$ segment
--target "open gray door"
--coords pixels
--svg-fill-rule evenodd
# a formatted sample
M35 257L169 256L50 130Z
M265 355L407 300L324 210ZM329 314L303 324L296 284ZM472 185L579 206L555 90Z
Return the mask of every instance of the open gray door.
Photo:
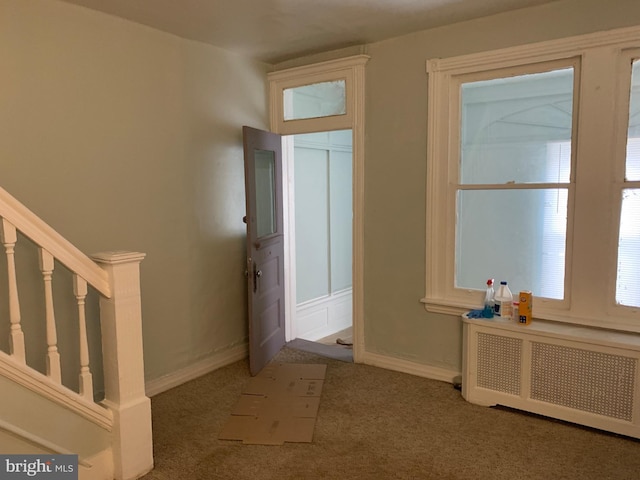
M243 132L245 168L247 243L247 270L250 364L251 375L256 375L285 344L284 303L284 251L281 136L245 126Z

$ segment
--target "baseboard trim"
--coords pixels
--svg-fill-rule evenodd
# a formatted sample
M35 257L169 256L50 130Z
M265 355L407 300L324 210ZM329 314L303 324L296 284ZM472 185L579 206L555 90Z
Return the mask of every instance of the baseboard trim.
M454 377L459 376L461 372L432 366L414 363L409 361L365 351L362 356L361 363L386 369L400 372L449 383L453 383Z
M171 389L225 366L248 357L248 344L245 343L229 349L222 352L216 353L212 356L199 361L189 366L156 379L151 380L146 382L145 388L147 397L151 397Z
M182 369L154 380L146 381L146 396L152 397L230 364L248 357L248 344L242 344L202 360ZM449 383L453 383L454 378L462 372L427 365L419 364L405 360L369 352L364 352L361 363L382 368Z

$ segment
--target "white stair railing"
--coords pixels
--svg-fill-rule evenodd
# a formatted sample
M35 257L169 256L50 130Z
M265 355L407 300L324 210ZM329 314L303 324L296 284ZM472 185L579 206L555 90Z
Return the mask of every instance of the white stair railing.
M100 316L105 395L100 405L110 411L115 480L137 478L153 468L150 399L145 395L142 338L139 266L145 255L137 252L104 252L89 258L4 190L0 187L0 240L4 247L7 266L8 304L10 328L9 353L12 360L23 367L28 367L26 360L25 336L22 326L15 257L15 248L19 231L38 246L40 272L44 286L45 323L47 348L46 361L46 377L62 388L62 372L52 287L56 259L71 271L73 279L73 294L76 300L79 337L79 374L78 402L93 402L93 382L89 358L85 305L89 284L100 294Z
M86 324L85 305L85 300L88 293L87 282L75 273L73 276L73 289L77 304L79 324L79 341L80 361L79 384L79 394L89 401L93 400L93 381L89 363L89 353Z
M50 378L58 383L62 383L60 357L57 345L57 335L53 301L52 278L54 267L54 259L52 255L43 248L39 248L39 261L44 283L45 302L46 335L48 348L46 361L47 369L46 367L47 374Z
M7 259L8 279L8 292L10 325L10 343L11 355L18 361L22 363L26 362L24 335L21 325L21 321L15 262L15 257L14 248L17 241L17 234L15 226L2 218L0 233L0 237L5 249Z

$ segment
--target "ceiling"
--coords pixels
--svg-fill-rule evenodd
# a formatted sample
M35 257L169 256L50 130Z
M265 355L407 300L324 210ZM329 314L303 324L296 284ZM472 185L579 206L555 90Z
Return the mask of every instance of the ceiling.
M268 63L276 63L309 54L374 42L417 31L507 11L551 2L557 0L63 0L120 17L186 38L199 41L244 54Z

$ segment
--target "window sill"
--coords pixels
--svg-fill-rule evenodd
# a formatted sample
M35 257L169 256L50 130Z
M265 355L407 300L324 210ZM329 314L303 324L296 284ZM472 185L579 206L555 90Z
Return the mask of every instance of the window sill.
M542 320L547 323L561 325L590 328L605 331L612 331L632 333L640 333L640 322L633 318L618 317L610 316L598 318L592 317L571 315L568 311L559 313L542 309L535 310L535 304L533 321ZM421 300L427 312L450 315L458 318L469 311L480 308L477 304L468 304L458 303L450 300L422 298Z
M420 300L424 305L427 312L451 315L459 316L471 310L479 308L479 305L461 304L453 304L451 301L423 298Z

